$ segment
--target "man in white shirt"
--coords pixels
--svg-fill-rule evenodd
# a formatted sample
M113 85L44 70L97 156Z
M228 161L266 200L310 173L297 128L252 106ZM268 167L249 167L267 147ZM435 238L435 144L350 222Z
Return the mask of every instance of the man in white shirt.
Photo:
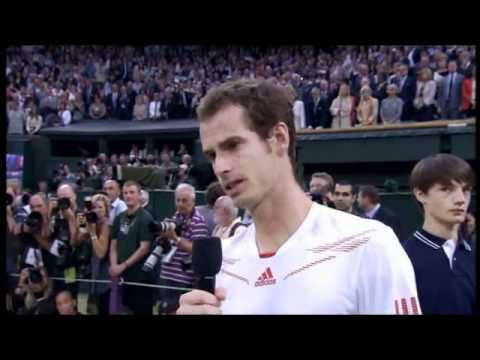
M242 223L241 219L238 215L238 208L234 204L232 199L228 196L220 196L216 201L214 207L214 221L216 225L213 231L212 236L216 236L222 239L226 239L234 235L246 226Z
M364 219L314 203L308 197L295 179L295 136L290 97L284 88L267 81L243 79L223 84L213 89L203 98L198 110L202 147L227 195L231 197L236 207L248 209L254 221L248 228L222 244L223 261L221 272L216 276L217 287L214 294L197 289L181 296L178 314L395 314L397 304L402 303L402 313L411 314L420 313L413 269L408 257L391 229L376 221Z
M161 102L159 97L159 93L154 93L154 97L153 101L150 102L149 107L149 117L150 119L154 119L156 120L160 118L161 114L162 107L161 106Z
M124 201L120 199L120 192L121 192L119 184L116 180L107 180L104 184L103 189L107 194L110 200L109 219L109 225L113 225L115 217L126 210L128 209Z

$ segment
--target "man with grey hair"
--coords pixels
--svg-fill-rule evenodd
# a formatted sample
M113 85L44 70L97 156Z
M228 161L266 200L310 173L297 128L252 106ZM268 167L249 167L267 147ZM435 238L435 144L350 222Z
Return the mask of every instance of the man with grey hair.
M222 239L228 238L236 234L237 231L246 225L241 222L241 219L238 215L238 208L234 204L232 199L228 196L220 196L216 201L214 207L214 220L217 225L216 226L213 231L213 236L216 236Z
M191 262L192 244L194 240L203 238L208 236L207 226L204 218L195 207L195 189L191 184L181 183L176 187L175 194L175 198L176 212L173 218L176 224L181 228L176 231L171 230L161 233L161 236L168 238L176 249L174 254L168 262L162 262L160 274L160 283L165 286L187 288L193 287L193 272L191 268ZM159 312L165 314L175 312L179 304L179 298L185 291L172 290L166 289L160 289L159 297L160 299L160 307Z
M403 106L403 100L398 97L397 94L398 88L396 84L390 84L387 88L388 97L381 101L380 115L383 122L388 124L399 123L401 119L401 117Z

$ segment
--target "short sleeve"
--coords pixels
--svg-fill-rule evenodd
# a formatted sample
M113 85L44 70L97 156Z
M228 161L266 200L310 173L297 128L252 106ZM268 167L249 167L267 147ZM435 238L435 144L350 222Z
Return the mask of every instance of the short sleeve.
M414 270L409 258L391 228L382 225L372 236L366 245L361 261L359 270L357 294L358 298L358 313L363 314L421 314L421 310L419 305Z
M148 214L145 210L142 215L140 224L139 225L139 241L142 242L149 241L147 242L152 242L154 238L154 237L153 233L149 230L150 226L150 224L153 220L153 219L150 214Z

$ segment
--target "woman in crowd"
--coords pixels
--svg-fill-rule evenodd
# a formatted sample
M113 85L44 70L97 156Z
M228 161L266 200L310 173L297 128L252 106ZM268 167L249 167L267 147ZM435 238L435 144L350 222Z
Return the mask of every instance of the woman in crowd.
M334 99L330 108L331 113L333 117L332 124L332 128L350 128L352 125L351 121L351 117L353 106L354 101L352 96L350 96L350 86L344 82L340 87L338 96Z
M388 124L398 123L401 121L401 117L403 106L403 100L397 96L398 88L396 84L390 84L387 88L388 97L381 102L380 115L383 123Z
M108 257L110 230L108 223L110 203L108 197L102 194L97 194L92 197L92 210L91 215L84 214L79 215L79 227L77 241L78 245L82 244L86 253L91 253L91 259L90 263L91 269L91 278L94 280L110 280L108 269L109 268ZM109 308L110 284L106 283L92 283L90 290L90 294L94 297L98 314L105 315L109 313Z
M434 120L435 104L436 84L432 77L432 71L427 66L419 71L416 89L416 95L413 102L414 106L414 119L417 121L430 121Z
M367 86L363 86L360 91L360 100L359 104L357 108L357 119L361 126L369 126L377 124L378 110L378 100L372 96L371 88Z
M136 101L133 112L134 120L145 120L147 117L147 107L144 101L144 96L142 95L137 95L136 100Z
M95 120L102 119L105 117L106 113L106 108L101 99L99 95L97 95L96 94L94 103L90 105L89 112L90 117Z
M37 133L40 129L41 128L43 123L43 119L41 115L37 113L37 107L33 104L30 111L27 115L26 118L26 130L29 135L33 135Z

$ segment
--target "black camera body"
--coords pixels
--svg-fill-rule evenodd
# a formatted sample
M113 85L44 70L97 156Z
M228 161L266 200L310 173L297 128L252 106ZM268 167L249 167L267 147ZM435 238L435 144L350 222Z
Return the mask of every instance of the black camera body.
M70 208L71 204L70 199L66 198L59 198L58 201L58 206L59 210L66 210Z
M42 282L43 278L43 277L39 269L37 268L29 268L28 271L28 278L30 283L34 284L38 284Z
M25 225L27 225L31 230L34 233L41 231L43 223L43 217L41 213L36 211L32 211L27 217L25 221Z
M98 221L98 217L96 213L94 212L93 211L93 206L92 199L90 196L86 196L84 200L84 207L86 211L85 215L87 223L88 223L92 224L97 222Z
M149 225L149 230L153 233L158 234L156 233L161 233L170 230L174 230L178 237L179 236L180 236L183 229L184 225L183 221L177 218L175 220L169 221L152 221Z

